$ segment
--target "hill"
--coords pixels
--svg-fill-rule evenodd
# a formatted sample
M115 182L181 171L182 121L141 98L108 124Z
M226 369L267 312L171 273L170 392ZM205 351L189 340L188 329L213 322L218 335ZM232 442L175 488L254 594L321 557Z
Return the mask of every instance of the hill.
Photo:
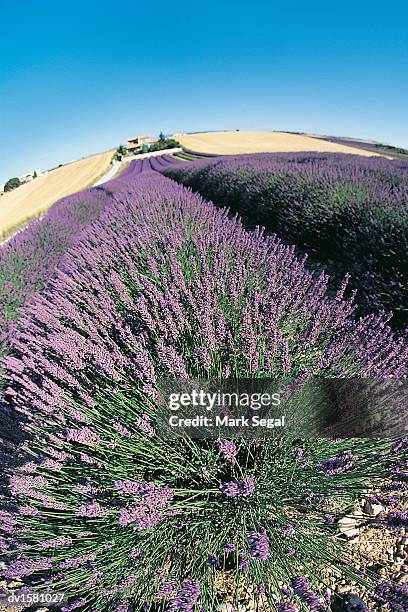
M4 194L0 198L0 239L5 238L24 226L29 220L42 214L54 203L63 197L76 192L92 184L108 170L113 151L108 151L79 160L55 169L12 191Z
M230 132L209 132L177 135L177 140L187 149L202 153L221 154L235 154L265 152L290 152L311 151L341 153L352 153L367 156L376 155L373 152L309 136L282 132L260 131L232 131Z

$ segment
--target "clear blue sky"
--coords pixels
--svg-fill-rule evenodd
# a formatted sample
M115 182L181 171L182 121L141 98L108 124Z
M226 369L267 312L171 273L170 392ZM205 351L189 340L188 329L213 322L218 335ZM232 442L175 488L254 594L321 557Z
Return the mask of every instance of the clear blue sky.
M184 1L112 0L0 0L0 182L34 168L44 168L118 145L133 134L218 129L277 129L372 138L408 147L408 10L402 1L386 2L346 0L342 2L231 0Z

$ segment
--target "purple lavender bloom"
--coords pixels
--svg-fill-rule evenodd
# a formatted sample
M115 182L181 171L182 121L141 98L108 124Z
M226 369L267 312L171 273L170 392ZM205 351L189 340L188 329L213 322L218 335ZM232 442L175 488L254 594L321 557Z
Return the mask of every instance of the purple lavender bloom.
M185 580L182 587L177 594L176 598L171 602L169 609L170 611L183 610L187 612L192 612L200 594L200 587L199 583L193 581Z
M222 493L229 497L238 497L240 491L238 483L239 481L236 480L225 483L220 484L220 489Z
M225 552L227 553L231 553L235 551L236 549L235 545L232 543L227 543L224 548Z
M59 536L59 537L48 539L43 541L38 544L38 549L43 550L49 548L55 548L59 547L68 546L72 544L72 538L69 536Z
M239 569L240 569L244 571L248 570L249 566L249 562L247 558L241 555L239 557L239 565L238 563Z
M42 558L40 559L19 559L9 564L9 565L3 572L6 578L13 579L24 577L43 570L47 570L52 568L52 558Z
M251 532L248 537L249 542L250 546L250 556L255 559L267 560L269 556L269 538L265 529L261 532Z
M237 450L235 443L229 440L222 440L218 442L218 449L220 453L225 460L229 460L233 462L237 461L236 460Z
M143 530L152 528L161 522L164 517L164 510L168 504L174 497L174 493L169 487L165 487L149 482L125 481L116 481L115 485L118 490L129 495L136 496L136 502L122 508L119 514L119 524L124 527L132 523L136 530Z
M398 584L390 582L382 582L375 587L375 598L380 604L387 605L388 609L394 612L406 612L408 609L408 584Z
M10 479L10 489L12 494L16 496L38 497L40 495L40 491L48 486L48 482L43 476L17 475L13 475Z
M143 553L139 550L136 549L131 551L130 556L132 559L136 559L141 557Z
M298 596L300 600L308 605L311 610L314 610L319 612L325 609L325 607L320 597L312 590L311 590L309 582L304 577L299 576L292 578L291 584L294 594Z
M294 530L294 528L293 524L289 523L283 527L282 532L285 537L287 537L291 535Z
M6 512L0 510L0 529L1 529L7 533L12 533L14 530L17 523L17 519L12 515L10 513Z
M295 453L295 461L300 461L302 459L303 455L303 449L298 447Z
M103 507L100 503L96 501L86 503L82 504L78 507L76 511L76 515L84 517L93 518L105 516L109 511L109 510Z
M293 603L289 600L285 599L280 601L277 607L277 612L299 612L299 608Z
M393 495L389 495L387 496L379 494L375 494L367 498L370 503L373 504L377 504L385 506L394 506L399 504L399 500L397 496Z
M406 483L395 480L394 480L390 483L388 483L381 485L381 491L386 492L392 492L401 491L405 490L406 486Z
M61 608L61 612L71 612L76 609L81 608L86 605L86 600L85 598L81 598L76 600Z
M162 512L156 509L140 505L135 505L122 508L119 514L119 524L123 527L132 524L136 530L140 531L150 529L158 524L163 520L164 516Z
M114 419L112 423L112 426L122 437L129 438L131 437L131 433L128 428L118 421L119 420Z
M71 558L64 559L58 566L62 569L69 569L73 568L76 569L82 566L95 561L96 557L96 553L86 553L86 554Z
M408 527L408 512L396 510L397 511L391 511L386 514L380 513L377 517L378 522L383 522L387 527L392 528L404 528Z
M333 476L337 474L343 473L353 468L355 461L355 459L350 451L345 451L336 456L324 460L318 465L318 469L322 470L326 476Z
M94 446L101 443L100 437L93 431L89 427L84 427L79 429L75 429L69 428L66 433L68 441L72 441L80 443L89 446Z
M255 479L249 475L242 480L234 480L220 485L220 489L226 496L231 497L246 497L252 495L255 489Z
M404 450L408 449L408 437L405 437L401 439L396 441L391 448L391 452L394 453L399 453Z
M397 467L392 468L392 477L394 481L394 482L407 483L408 483L408 471L406 471L402 468L399 466L395 466Z
M174 496L174 492L169 487L157 485L151 482L142 482L129 480L121 481L119 480L114 483L117 490L125 494L138 496L143 503L150 506L153 505L162 507L170 502Z
M42 288L53 275L55 268L69 248L76 243L82 230L99 217L109 202L109 195L96 189L88 189L64 198L52 206L42 219L32 221L27 228L16 234L0 247L0 267L4 272L4 284L0 291L0 337L8 337L12 341L15 330L12 325L16 315L15 309L29 302L31 296ZM18 264L24 260L24 267ZM14 273L17 268L18 276Z
M92 485L88 482L87 484L78 484L74 486L74 491L79 493L83 495L95 495L101 490L96 487Z
M176 580L172 580L165 582L161 583L156 595L157 598L161 598L176 594L178 584Z
M139 417L138 418L137 425L138 429L139 429L145 433L150 436L154 436L155 435L155 431L152 425L151 424L151 420L149 416L145 413L144 413Z
M20 506L19 507L19 513L24 516L41 516L41 514L37 508L33 506L26 505L22 505Z

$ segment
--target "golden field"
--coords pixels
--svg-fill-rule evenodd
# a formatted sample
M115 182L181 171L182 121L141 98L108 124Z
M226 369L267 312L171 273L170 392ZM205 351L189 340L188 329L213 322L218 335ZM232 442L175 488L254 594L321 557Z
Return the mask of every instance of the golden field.
M175 135L176 139L186 148L196 152L218 154L236 154L270 152L292 152L311 151L341 153L352 153L365 156L375 156L375 153L361 149L329 142L315 137L280 132L258 131L233 131L229 132L210 132L191 134Z
M24 226L30 220L43 214L50 206L61 198L76 192L94 183L108 171L113 151L108 151L76 161L55 169L44 175L9 192L2 194L0 198L0 238L5 238Z

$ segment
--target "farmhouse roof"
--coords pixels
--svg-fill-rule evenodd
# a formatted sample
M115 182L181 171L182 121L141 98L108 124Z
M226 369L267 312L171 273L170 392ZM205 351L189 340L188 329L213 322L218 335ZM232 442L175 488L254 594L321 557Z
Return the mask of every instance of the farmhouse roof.
M128 139L128 143L141 143L145 142L149 143L154 142L158 139L151 136L145 135L139 135Z

